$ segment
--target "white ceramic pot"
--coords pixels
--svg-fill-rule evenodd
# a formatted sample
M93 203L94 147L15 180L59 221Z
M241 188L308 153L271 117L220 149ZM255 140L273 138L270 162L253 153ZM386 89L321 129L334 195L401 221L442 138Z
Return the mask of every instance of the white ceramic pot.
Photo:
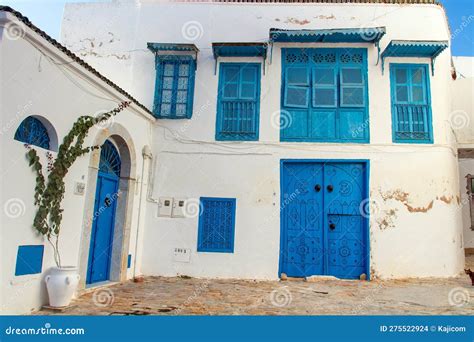
M70 303L78 285L80 277L78 273L77 267L71 266L65 266L60 268L56 267L51 270L50 274L45 277L45 280L48 292L49 300L49 305L52 307L61 307L68 306Z

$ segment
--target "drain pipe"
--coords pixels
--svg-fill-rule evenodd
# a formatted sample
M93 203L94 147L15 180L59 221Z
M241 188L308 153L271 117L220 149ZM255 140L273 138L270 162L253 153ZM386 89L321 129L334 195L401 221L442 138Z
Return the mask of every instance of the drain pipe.
M142 162L141 179L140 189L139 202L138 214L137 227L136 239L135 244L133 274L133 280L136 282L140 282L143 280L142 277L136 277L137 258L139 237L141 223L142 215L142 205L143 189L145 181L144 179L146 162L149 158L150 161L153 158L151 148L147 145L145 145L142 150L142 156L143 158Z

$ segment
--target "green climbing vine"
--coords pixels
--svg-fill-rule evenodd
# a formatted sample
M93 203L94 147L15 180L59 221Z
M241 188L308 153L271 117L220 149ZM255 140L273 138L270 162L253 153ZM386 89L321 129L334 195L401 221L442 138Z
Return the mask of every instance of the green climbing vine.
M82 116L77 119L59 147L56 159L54 159L51 153L47 152L48 164L47 169L48 173L47 180L43 172L43 168L36 150L27 145L26 146L28 150L26 154L30 167L36 172L36 183L34 197L34 202L38 209L34 217L33 226L40 234L44 235L52 246L54 251L54 258L57 266L61 268L61 260L59 250L59 242L60 228L63 210L61 205L65 192L65 186L64 179L70 168L78 158L87 153L101 147L95 146L83 147L84 141L90 129L97 124L108 120L130 105L130 102L122 102L118 107L97 117L87 116Z

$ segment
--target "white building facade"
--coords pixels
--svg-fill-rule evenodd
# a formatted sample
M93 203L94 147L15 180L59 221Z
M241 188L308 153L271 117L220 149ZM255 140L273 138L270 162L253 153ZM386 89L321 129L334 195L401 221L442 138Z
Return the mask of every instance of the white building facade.
M135 145L136 166L134 191L128 207L133 208L127 252L121 253L121 265L130 254L133 265L125 276L103 279L114 281L140 275L259 279L278 279L283 275L298 277L329 275L350 279L425 277L449 277L459 275L464 265L465 234L458 162L459 137L453 129L453 70L450 52L450 30L443 7L426 0L400 4L380 4L373 1L310 1L302 3L246 2L187 2L149 1L66 4L61 35L63 44L113 82L120 85L152 112L153 116L124 113L116 118ZM65 198L65 228L77 222L75 232L83 237L70 252L69 264L87 265L91 230L79 225L79 218L90 216L83 198L70 194ZM70 185L85 175L86 192L96 190L97 173L87 173L90 161L86 158L73 168ZM23 233L19 233L14 243L9 243L9 264L13 262ZM33 179L25 165L24 196L32 189ZM17 223L26 233L34 212L29 212ZM8 287L18 279L11 268L2 284ZM2 55L16 56L9 43L2 45ZM84 275L82 287L100 284ZM28 63L36 73L37 60ZM22 146L18 144L15 154L21 155ZM63 130L75 119L71 117Z

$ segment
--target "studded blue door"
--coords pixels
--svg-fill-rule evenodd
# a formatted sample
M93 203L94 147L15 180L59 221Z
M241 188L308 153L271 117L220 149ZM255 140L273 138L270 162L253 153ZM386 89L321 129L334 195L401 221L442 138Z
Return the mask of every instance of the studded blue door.
M323 210L323 192L314 190L318 185L322 190L323 180L323 169L321 164L307 163L285 164L283 166L283 186L284 190L282 201L283 221L285 236L285 251L283 255L283 272L290 276L297 277L303 277L309 274L323 274L324 270L323 249L323 218L321 214Z
M331 275L341 278L354 279L368 273L367 268L368 254L366 246L367 232L366 218L364 214L363 201L367 197L366 180L366 164L357 162L289 162L282 162L282 197L281 209L282 229L280 265L280 272L293 277L302 277L314 275Z
M120 157L114 145L107 140L102 147L96 190L96 194L91 237L88 265L88 269L86 283L90 284L108 280L110 269L116 206L118 195L118 187L120 172Z

